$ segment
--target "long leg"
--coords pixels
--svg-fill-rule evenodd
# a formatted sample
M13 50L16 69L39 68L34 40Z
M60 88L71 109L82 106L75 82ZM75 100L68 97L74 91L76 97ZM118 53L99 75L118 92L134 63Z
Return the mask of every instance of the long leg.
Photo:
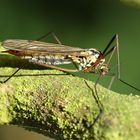
M115 41L116 37L117 36L119 35L115 34L110 41L106 47L103 52L103 54L105 57L104 53L105 54L107 50L111 47L112 43Z
M117 68L118 73L117 76L118 80L127 85L131 87L132 88L133 88L138 91L140 92L140 89L139 89L132 85L121 79L120 70L120 61L119 48L118 36L116 36L116 44L117 50L116 48L117 54L117 60L118 70Z
M101 117L103 113L104 109L103 105L100 100L98 95L97 88L97 84L98 84L101 77L101 76L100 74L94 85L94 91L93 88L90 87L86 80L84 80L88 88L92 91L92 95L97 105L98 105L99 111L98 115L96 116L91 126L90 127L94 126L96 123Z
M115 79L115 75L113 75L113 78L112 76L110 83L109 81L108 89L111 89L111 87Z
M15 75L21 68L17 68L15 72L8 77L8 78L3 81L0 81L0 83L5 83Z
M39 41L49 36L50 35L52 35L54 39L55 39L58 44L62 44L60 40L58 38L55 33L51 32L50 32L46 34L37 39L35 39Z
M132 85L121 79L121 75L120 70L121 70L120 65L120 59L119 50L119 46L118 35L114 35L116 36L112 38L115 40L112 40L112 42L115 41L115 46L114 46L105 54L104 55L106 56L111 53L111 54L108 60L107 64L109 65L110 62L112 57L113 57L113 55L116 51L117 55L117 79L128 86L130 86L130 87L135 89L136 90L140 92L140 89L139 89ZM111 81L109 85L109 87L110 89L113 82L115 77L112 77ZM111 46L111 43L110 44Z
M37 39L38 40L40 40L50 35L52 35L59 45L60 44L61 44L60 40L58 38L55 34L56 33L50 32ZM16 71L12 73L14 74L11 74L8 78L3 81L0 81L0 83L5 83L9 80L19 71L21 70L19 69L22 69L22 65L21 68L18 68L15 70ZM60 68L59 70L61 70ZM63 70L62 69L62 71L63 71Z
M45 64L36 62L33 62L34 64L42 66L49 68L55 69L58 70L65 72L78 72L80 70L76 69L68 69L62 68L52 65Z

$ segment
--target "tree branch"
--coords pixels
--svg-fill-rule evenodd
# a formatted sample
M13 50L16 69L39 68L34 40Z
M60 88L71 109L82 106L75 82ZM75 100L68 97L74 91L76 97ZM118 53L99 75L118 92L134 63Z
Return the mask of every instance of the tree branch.
M31 131L35 131L51 137L57 139L63 140L64 139L88 139L113 140L123 139L132 140L130 139L137 140L140 136L140 110L139 112L140 96L123 95L110 91L106 89L101 86L98 86L98 93L102 103L103 103L105 109L102 118L98 121L94 127L91 126L93 122L99 111L98 107L93 98L91 91L87 86L82 78L75 77L56 70L32 70L22 69L17 75L13 77L7 82L3 84L0 84L0 124L3 125L17 125ZM0 80L3 80L7 74L9 75L16 69L10 68L6 68L7 64L13 62L7 60L12 58L2 59L0 55L1 62L0 65L5 67L0 68ZM21 63L21 60L16 60L15 68ZM88 81L89 85L93 88L94 87L92 82ZM16 59L11 59L14 61ZM7 63L3 62L6 61Z

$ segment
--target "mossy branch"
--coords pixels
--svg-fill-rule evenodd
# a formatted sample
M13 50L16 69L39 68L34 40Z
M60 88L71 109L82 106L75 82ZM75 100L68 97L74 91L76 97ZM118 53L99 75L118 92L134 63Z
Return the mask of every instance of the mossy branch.
M117 140L121 139L134 140L138 140L140 137L140 110L139 112L140 96L123 95L110 91L106 89L101 86L98 86L98 93L103 104L105 109L102 118L97 122L95 126L89 129L99 111L98 107L96 103L92 96L91 91L86 85L83 79L69 75L59 71L53 70L30 70L22 69L17 75L13 77L7 82L3 84L0 84L0 125L8 124L17 125L31 131L35 131L51 137L57 139L63 140L64 139L82 139ZM16 69L10 68L6 68L0 67L0 81L8 74L12 73ZM10 62L6 60L1 57L1 66L7 66L11 64L11 60ZM93 88L93 82L88 81L89 85ZM15 60L19 63L21 60ZM16 67L19 64L15 64Z

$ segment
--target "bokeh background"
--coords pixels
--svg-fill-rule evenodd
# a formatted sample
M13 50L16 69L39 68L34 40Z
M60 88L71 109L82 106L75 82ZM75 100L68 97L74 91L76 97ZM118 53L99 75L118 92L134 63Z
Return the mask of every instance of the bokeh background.
M19 38L20 39L36 39L48 32L53 31L58 36L62 43L67 45L84 48L96 48L103 51L105 47L111 38L115 33L119 34L120 51L121 67L121 73L122 79L135 86L140 88L140 73L140 19L140 7L135 3L131 3L132 6L128 5L117 0L72 0L68 1L64 0L30 0L26 1L12 0L0 0L0 41L7 39ZM22 139L47 140L47 138L41 135L30 133L22 129L14 127L0 126L0 140L10 140L11 138L14 140ZM112 89L113 90L122 94L140 94L140 93L131 88L116 80L113 84ZM87 79L94 81L97 77L92 74L80 74L75 75L81 76ZM107 86L109 78L107 77L100 81L103 86ZM116 66L115 60L111 67Z

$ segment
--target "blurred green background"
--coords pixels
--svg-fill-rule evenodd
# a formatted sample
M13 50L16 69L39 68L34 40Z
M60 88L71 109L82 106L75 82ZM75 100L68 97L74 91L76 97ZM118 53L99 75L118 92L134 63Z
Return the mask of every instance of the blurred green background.
M126 5L118 0L72 0L68 1L60 0L30 0L26 1L12 0L0 0L0 41L7 39L19 38L20 39L36 39L48 32L53 31L59 38L63 44L85 48L96 48L103 51L105 47L111 38L115 33L119 34L120 51L121 63L121 73L122 79L135 86L140 88L140 82L139 84L140 74L140 34L140 9L137 5L137 7ZM11 134L15 140L20 138L22 140L22 138L27 140L32 138L35 139L45 140L48 139L40 135L36 135L26 132L23 133L23 137L21 133L17 133L17 131L24 131L14 128L4 127L0 127L0 140L6 140L11 139ZM116 80L113 84L112 90L125 94L129 94L131 93L140 95L140 93L131 88ZM94 80L98 77L91 74L76 74L90 80ZM105 77L100 83L105 86L109 83L109 79ZM116 66L116 62L112 65ZM19 136L16 134L20 134Z

